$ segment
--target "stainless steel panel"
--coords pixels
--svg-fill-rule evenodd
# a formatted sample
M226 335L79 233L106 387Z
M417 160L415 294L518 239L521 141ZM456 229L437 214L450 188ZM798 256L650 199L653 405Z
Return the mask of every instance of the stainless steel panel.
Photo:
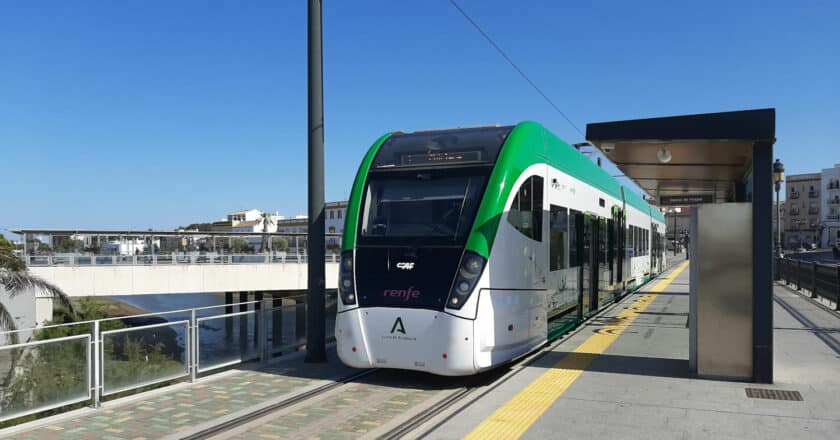
M729 203L698 206L697 217L696 258L692 258L692 264L696 266L696 298L698 375L709 377L752 378L752 368L752 206L748 203Z
M687 251L689 254L691 263L688 268L689 272L689 290L690 294L689 319L689 370L693 373L697 374L697 272L696 267L697 255L696 251L697 247L698 227L698 207L690 207L690 222L689 235L691 238Z

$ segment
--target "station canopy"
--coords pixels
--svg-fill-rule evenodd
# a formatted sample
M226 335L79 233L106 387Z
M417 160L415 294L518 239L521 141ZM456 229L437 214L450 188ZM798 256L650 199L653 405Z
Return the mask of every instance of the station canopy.
M752 170L754 148L766 146L771 148L775 140L775 109L750 110L595 123L587 124L586 139L603 153L627 176L654 198L658 205L687 205L699 203L716 203L732 201L744 201L743 190Z

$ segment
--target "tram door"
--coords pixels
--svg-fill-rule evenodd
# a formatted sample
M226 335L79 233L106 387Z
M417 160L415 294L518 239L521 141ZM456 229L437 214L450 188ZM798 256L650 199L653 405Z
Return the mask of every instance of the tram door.
M616 287L619 289L623 288L622 283L624 279L623 271L625 250L625 228L623 211L619 208L614 210L613 217L613 227L611 227L615 241L614 245L615 249L614 257L615 261L615 283L620 285Z
M657 251L657 226L651 223L650 235L652 243L650 255L650 260L651 264L650 273L652 274L658 272L658 264L659 254Z
M608 256L608 222L606 218L599 217L597 221L596 231L597 259L596 265L597 269L597 280L595 285L596 293L595 291L596 298L594 304L593 309L598 309L602 305L606 304L610 298L611 294L611 290L610 286L612 273Z
M592 248L591 242L592 238L592 220L590 214L584 214L575 216L575 224L577 248L580 264L578 280L578 318L582 320L590 315L592 309L591 304L591 285L593 270L591 262Z

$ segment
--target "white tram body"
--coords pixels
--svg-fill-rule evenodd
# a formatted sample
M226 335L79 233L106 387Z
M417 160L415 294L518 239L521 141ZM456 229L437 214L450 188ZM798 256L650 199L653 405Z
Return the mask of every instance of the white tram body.
M371 148L357 176L348 209L340 273L336 328L337 354L345 364L359 368L393 368L425 371L441 375L469 375L498 366L531 352L639 286L664 268L663 219L660 211L626 189L580 153L536 123L528 122L511 127L495 127L386 135ZM453 208L461 206L456 220L447 220Z

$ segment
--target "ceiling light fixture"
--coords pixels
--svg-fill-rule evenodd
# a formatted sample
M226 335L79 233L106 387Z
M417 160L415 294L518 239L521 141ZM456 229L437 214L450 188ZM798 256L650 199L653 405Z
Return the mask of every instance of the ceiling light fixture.
M657 153L657 157L660 162L663 163L668 163L670 162L672 158L672 154L671 153L666 147L662 147Z

